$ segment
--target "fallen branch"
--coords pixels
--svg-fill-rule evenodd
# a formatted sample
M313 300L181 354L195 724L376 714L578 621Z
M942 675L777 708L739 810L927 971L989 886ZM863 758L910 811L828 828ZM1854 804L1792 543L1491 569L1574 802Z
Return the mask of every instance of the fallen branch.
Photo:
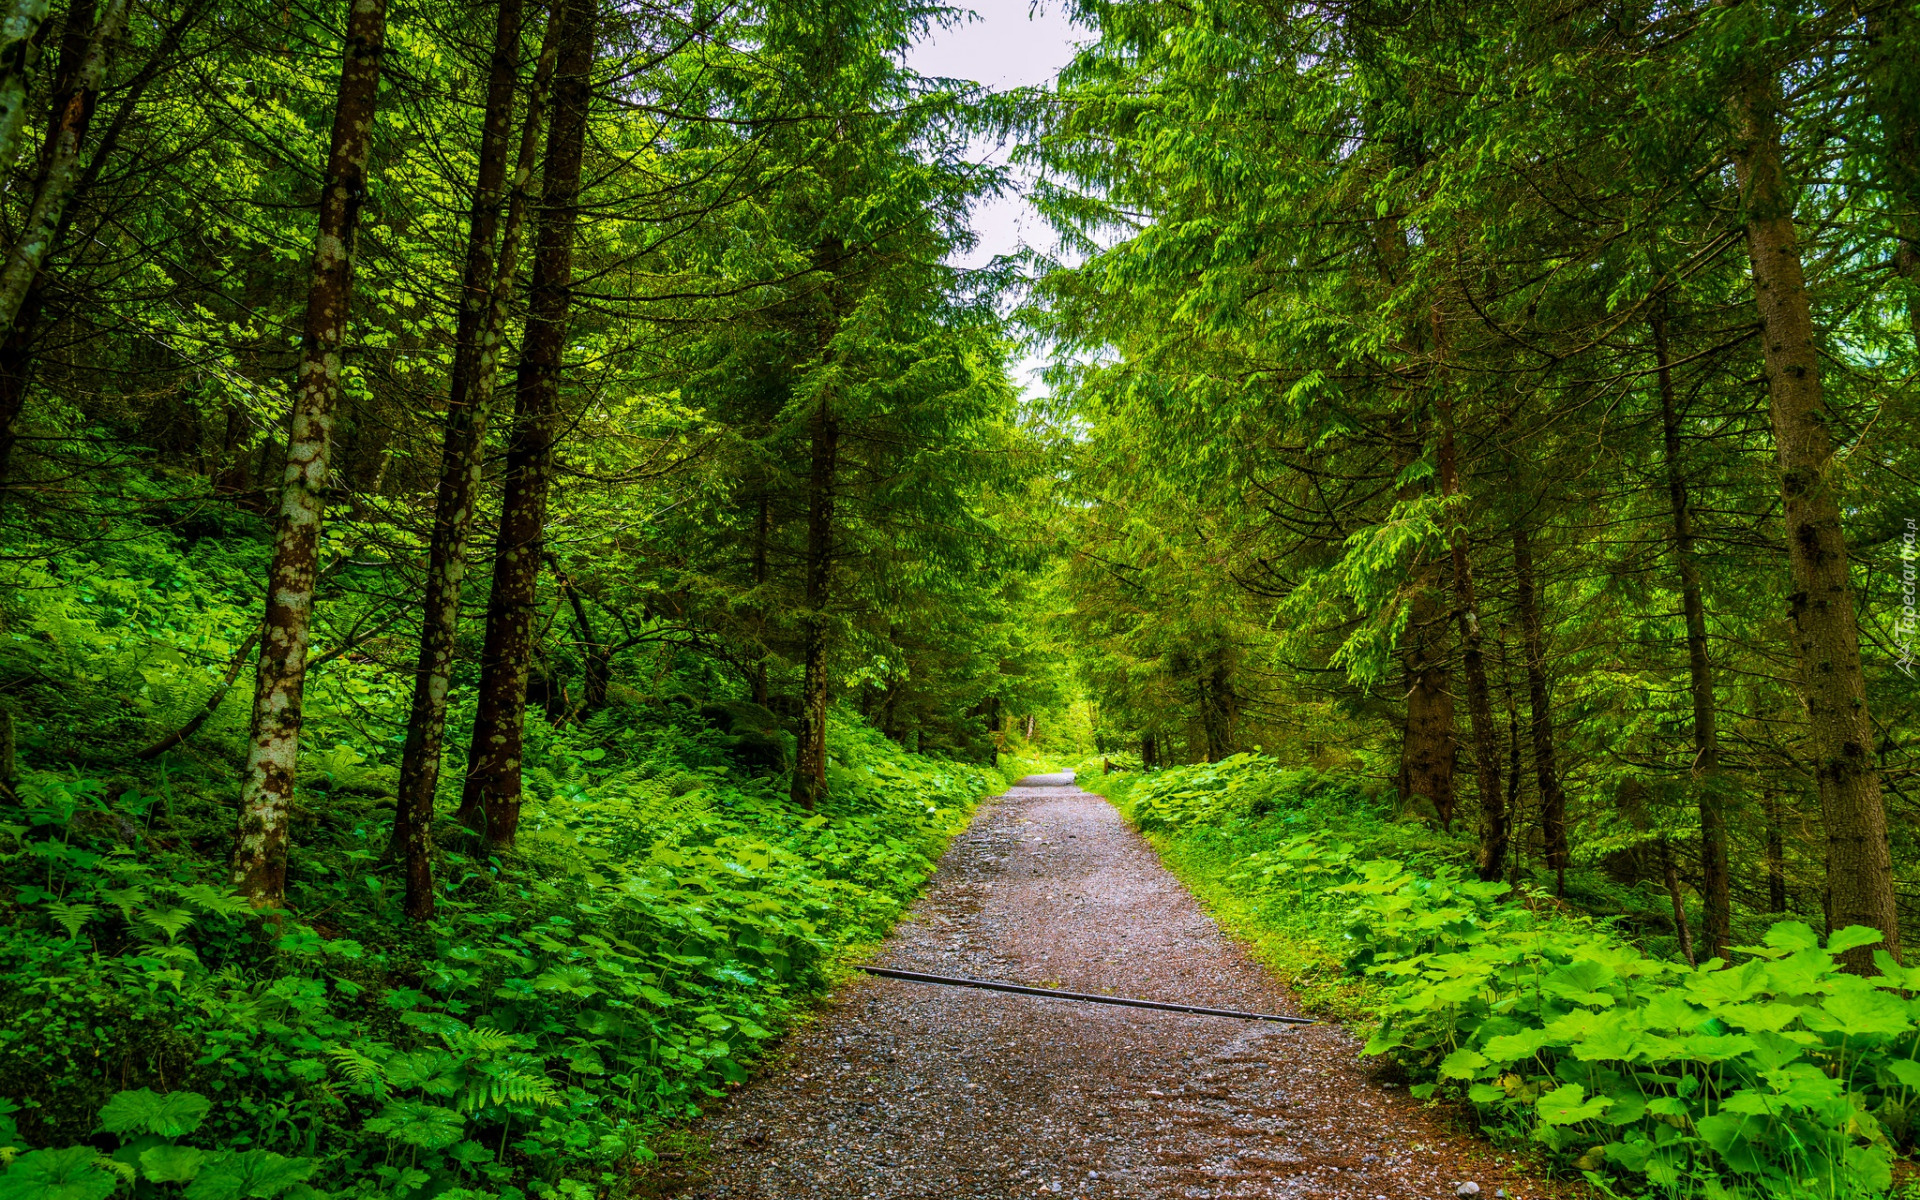
M191 737L217 709L235 682L260 638L260 632L257 627L235 651L221 681L201 708L180 728L134 755L137 761L147 761L158 757Z

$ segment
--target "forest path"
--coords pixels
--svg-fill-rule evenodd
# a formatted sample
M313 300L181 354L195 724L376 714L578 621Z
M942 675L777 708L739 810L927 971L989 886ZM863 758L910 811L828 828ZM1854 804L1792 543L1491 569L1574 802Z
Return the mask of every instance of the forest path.
M711 1140L712 1156L669 1194L705 1200L783 1200L855 1198L970 1200L1047 1196L1154 1198L1242 1197L1453 1198L1460 1181L1475 1180L1485 1198L1538 1196L1540 1183L1507 1175L1484 1145L1455 1133L1402 1090L1375 1083L1357 1058L1357 1042L1338 1026L1290 1026L1071 1002L867 977L842 987L815 1022L797 1031L758 1077L694 1129ZM1298 1012L1291 994L1222 932L1109 803L1072 785L1070 776L1038 776L989 802L944 857L927 893L882 949L876 965L1280 1014Z

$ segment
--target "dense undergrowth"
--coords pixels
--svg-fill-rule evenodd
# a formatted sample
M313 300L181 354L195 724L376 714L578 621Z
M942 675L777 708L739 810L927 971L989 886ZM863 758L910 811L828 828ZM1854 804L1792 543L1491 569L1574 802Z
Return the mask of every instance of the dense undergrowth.
M286 912L264 921L227 886L246 701L233 695L181 745L145 760L135 753L203 708L256 614L252 583L264 544L247 522L159 507L152 525L119 524L85 552L43 557L15 544L0 668L19 712L19 797L0 801L0 1157L5 1200L100 1200L114 1193L213 1200L318 1193L402 1198L617 1194L653 1132L744 1075L764 1042L829 978L837 956L886 933L997 772L906 752L848 711L832 721L829 799L810 815L787 799L785 775L749 758L696 695L725 695L694 659L666 657L649 693L622 687L598 713L528 720L527 798L517 850L501 858L480 853L451 819L438 825L439 918L417 927L401 914L398 867L386 853L405 692L390 664L406 643L383 644L376 580L344 544L322 648L351 646L313 671Z
M1595 917L1527 889L1477 881L1466 867L1471 845L1416 821L1403 821L1350 777L1285 769L1270 759L1240 754L1220 763L1086 779L1110 796L1207 900L1306 984L1306 995L1374 1025L1365 1053L1391 1057L1414 1078L1416 1095L1459 1098L1498 1136L1535 1142L1609 1194L1838 1197L1883 1194L1896 1156L1913 1145L1920 1092L1920 973L1878 956L1884 975L1869 980L1840 972L1834 955L1880 936L1869 929L1844 929L1824 940L1798 921L1775 922L1727 963L1713 960L1695 967L1624 935L1617 920Z
M0 1084L10 1099L0 1138L20 1158L4 1178L8 1196L107 1196L118 1184L113 1162L155 1184L194 1179L186 1194L205 1200L315 1186L352 1195L601 1194L658 1123L735 1080L801 999L822 985L836 952L883 935L926 876L939 849L998 778L981 769L909 756L852 720L839 724L833 803L814 816L796 812L768 781L700 763L700 736L668 727L617 758L600 747L577 754L530 817L523 851L507 861L451 855L441 918L418 930L405 919L379 861L387 818L366 796L317 796L301 885L285 921L265 924L223 885L224 862L195 851L231 813L191 795L109 787L105 780L62 772L30 772L0 836L8 893L0 963ZM80 1191L36 1192L35 1172L71 1172ZM183 1169L173 1139L213 1156L197 1176ZM167 1106L192 1120L130 1116ZM225 1184L250 1170L279 1184Z

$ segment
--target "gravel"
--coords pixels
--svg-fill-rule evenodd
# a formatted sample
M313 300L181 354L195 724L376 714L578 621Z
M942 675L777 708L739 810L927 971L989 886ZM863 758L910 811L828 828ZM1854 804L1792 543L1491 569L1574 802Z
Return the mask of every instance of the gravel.
M1373 1080L1353 1038L1338 1026L1290 1026L1052 1000L860 976L831 997L816 1021L797 1030L759 1076L692 1129L712 1153L651 1184L654 1192L708 1200L843 1198L982 1200L1016 1197L1348 1197L1365 1200L1456 1196L1465 1182L1521 1200L1551 1193L1545 1184L1496 1164L1492 1151L1395 1087ZM1105 800L1077 789L1068 776L1031 776L985 807L944 858L925 896L881 951L876 965L1258 1012L1298 1014L1293 996L1221 931Z

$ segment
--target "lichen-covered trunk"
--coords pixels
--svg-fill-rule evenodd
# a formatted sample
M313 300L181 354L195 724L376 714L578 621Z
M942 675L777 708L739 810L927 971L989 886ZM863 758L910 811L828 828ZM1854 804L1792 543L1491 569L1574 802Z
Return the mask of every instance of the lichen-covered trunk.
M827 398L822 397L811 424L811 461L808 482L808 532L805 567L805 615L803 619L803 675L796 765L791 791L792 799L806 809L813 809L826 792L826 759L825 736L830 695L827 667L829 623L825 612L830 596L835 507L835 489L839 443L839 422Z
M289 832L321 526L328 489L331 426L341 387L341 349L349 320L354 236L368 183L367 171L386 30L386 0L351 0L343 63L323 187L286 462L276 526L232 873L233 884L256 905L277 906L284 900Z
M85 143L98 99L98 78L92 90L80 88L81 73L94 44L95 0L73 0L64 19L60 52L49 102L48 122L30 195L38 195L45 187L60 147L70 140L76 145ZM37 274L0 339L0 498L12 481L12 458L18 436L16 424L24 408L34 360L34 343L45 304L44 275Z
M508 165L522 21L522 0L502 0L498 6L455 334L455 356L452 368L414 682L398 784L393 846L406 865L405 912L418 921L433 916L430 828L442 764L446 712L471 525L481 485L485 436L505 334L521 225L539 138L540 108L556 52L551 26L531 90L509 197Z
M9 169L17 152L26 123L25 117L32 79L38 60L44 27L48 18L49 0L12 0L0 21L0 170Z
M1516 602L1522 626L1532 744L1546 864L1550 869L1563 873L1570 859L1567 829L1565 795L1558 775L1550 689L1545 667L1544 627L1529 536L1523 521L1515 521L1512 532L1516 579Z
M561 25L528 306L527 330L515 380L515 414L508 447L505 493L496 541L477 709L459 818L495 848L511 848L516 837L522 790L521 767L528 672L533 653L533 618L543 554L543 533L551 484L559 383L572 299L573 247L594 63L596 0L566 0L554 17Z
M1881 780L1870 759L1872 733L1862 671L1857 614L1835 482L1818 353L1776 120L1776 87L1771 75L1748 69L1739 79L1729 102L1734 128L1733 156L1740 187L1779 471L1791 578L1790 624L1809 721L1810 749L1827 831L1831 918L1835 929L1862 924L1883 932L1886 950L1899 958L1899 931ZM1872 973L1872 947L1859 947L1841 956L1849 970Z
M1687 640L1694 754L1692 772L1701 832L1701 896L1704 909L1699 949L1707 958L1729 956L1731 934L1730 877L1723 788L1719 765L1714 686L1704 611L1701 573L1695 551L1692 517L1682 464L1680 419L1673 384L1664 307L1656 305L1652 322L1657 382L1661 404L1665 472L1672 518L1674 551L1680 583Z
M0 273L0 333L11 330L29 290L55 242L66 207L81 178L80 151L93 106L89 95L97 95L105 77L110 50L125 24L129 0L107 0L78 71L74 92L56 121L49 138L50 152L45 156L37 186Z

